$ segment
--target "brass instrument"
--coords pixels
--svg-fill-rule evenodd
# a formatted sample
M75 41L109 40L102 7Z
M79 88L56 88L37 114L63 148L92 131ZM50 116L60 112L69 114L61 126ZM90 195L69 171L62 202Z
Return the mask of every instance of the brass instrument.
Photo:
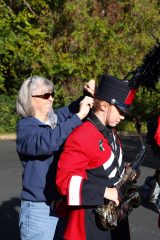
M133 184L132 178L143 161L145 157L145 147L143 143L140 131L139 125L137 125L137 132L139 133L142 146L134 161L131 164L126 170L126 171L116 186L117 190L121 192L122 194L122 202L118 205L120 206L116 206L115 202L107 200L106 199L106 204L97 206L95 210L95 214L98 219L99 222L103 228L109 230L113 229L117 226L119 221L126 218L129 215L133 208L135 208L139 206L141 202L141 199L138 187Z

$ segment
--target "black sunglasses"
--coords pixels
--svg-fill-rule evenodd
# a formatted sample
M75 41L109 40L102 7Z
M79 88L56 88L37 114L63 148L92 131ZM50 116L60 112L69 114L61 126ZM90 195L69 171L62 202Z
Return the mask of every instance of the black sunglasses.
M52 99L54 96L54 92L51 93L45 93L42 95L32 95L32 97L36 97L44 99L49 99L51 95Z

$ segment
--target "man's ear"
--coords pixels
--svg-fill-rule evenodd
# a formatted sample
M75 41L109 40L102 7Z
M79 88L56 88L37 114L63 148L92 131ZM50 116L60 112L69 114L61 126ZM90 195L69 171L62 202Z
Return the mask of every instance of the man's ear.
M109 105L110 104L104 101L102 101L101 104L101 109L102 111L106 111L108 109Z

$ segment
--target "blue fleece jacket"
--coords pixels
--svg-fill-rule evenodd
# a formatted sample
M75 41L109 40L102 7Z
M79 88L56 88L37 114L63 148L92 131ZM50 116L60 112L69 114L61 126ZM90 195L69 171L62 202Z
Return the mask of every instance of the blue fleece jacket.
M17 140L16 145L18 154L23 166L22 183L22 190L21 197L23 200L27 200L37 202L47 202L49 203L57 198L58 194L55 187L55 181L56 167L60 152L62 146L68 136L75 127L79 126L82 122L77 115L72 113L68 107L64 107L59 109L55 112L58 118L57 126L53 129L48 125L44 124L37 119L32 117L24 118L19 121L17 125Z

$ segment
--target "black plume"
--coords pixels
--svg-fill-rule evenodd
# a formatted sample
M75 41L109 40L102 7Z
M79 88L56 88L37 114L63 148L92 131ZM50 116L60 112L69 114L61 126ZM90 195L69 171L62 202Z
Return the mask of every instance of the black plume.
M156 83L157 85L160 75L160 43L158 42L149 52L144 58L143 62L141 66L137 67L137 69L129 73L124 79L125 81L125 79L129 80L129 86L132 88L137 89L141 86L142 87L146 87L148 91L149 90L154 90L158 91L156 88Z

